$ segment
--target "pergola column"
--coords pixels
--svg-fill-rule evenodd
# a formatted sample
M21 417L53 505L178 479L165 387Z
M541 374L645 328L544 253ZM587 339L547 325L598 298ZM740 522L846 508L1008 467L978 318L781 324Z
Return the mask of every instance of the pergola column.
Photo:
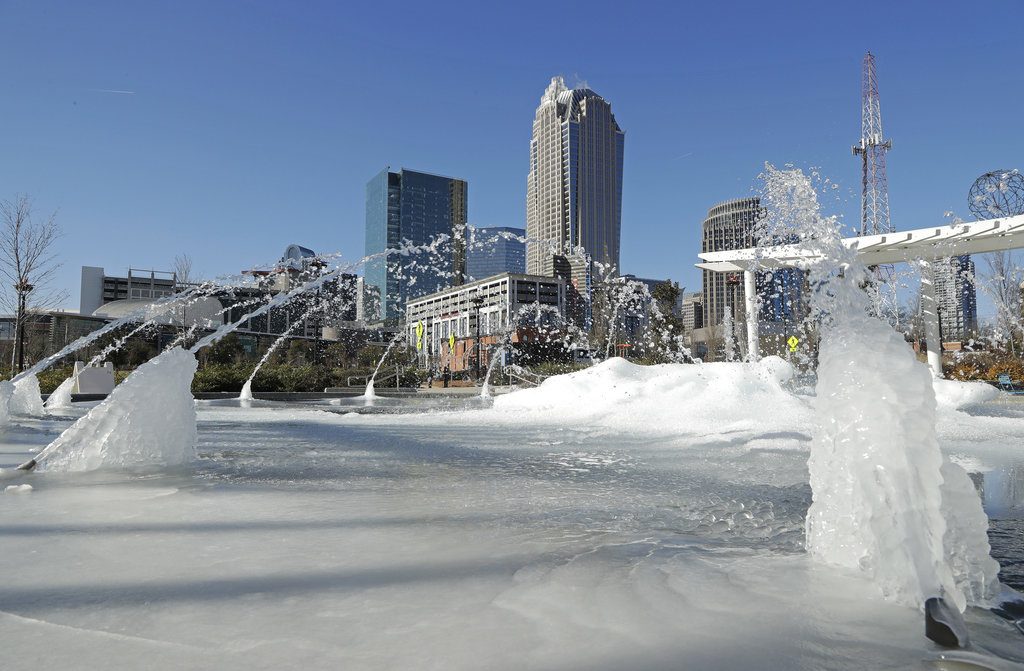
M920 275L921 285L921 314L924 322L928 364L936 378L943 378L941 354L941 341L938 308L935 293L933 264L929 262L923 262Z
M755 272L749 270L744 270L744 290L747 334L748 361L758 361L760 357L759 348L758 307Z

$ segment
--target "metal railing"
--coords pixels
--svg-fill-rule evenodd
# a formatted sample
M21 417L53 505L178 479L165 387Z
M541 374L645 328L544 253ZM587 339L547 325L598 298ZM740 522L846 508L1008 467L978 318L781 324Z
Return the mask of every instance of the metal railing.
M394 385L395 389L400 388L401 375L401 371L396 367L395 371L384 375L383 373L377 376L375 380L375 386L381 385L388 380L395 379ZM355 376L348 376L346 379L346 384L348 387L359 386L366 386L373 375L359 375ZM353 380L360 380L361 384L353 385Z
M503 374L511 380L533 386L539 386L542 381L546 378L531 372L519 366L506 366L502 368Z

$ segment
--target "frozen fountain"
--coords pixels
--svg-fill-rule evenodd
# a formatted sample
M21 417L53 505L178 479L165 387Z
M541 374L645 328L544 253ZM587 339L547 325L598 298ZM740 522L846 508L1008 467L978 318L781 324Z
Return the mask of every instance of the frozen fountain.
M858 263L854 252L841 245L838 221L821 216L811 181L798 170L780 170L767 166L762 203L767 207L767 224L779 231L797 232L803 244L830 261L808 267L813 307L821 332L816 401L817 426L808 463L813 499L806 521L806 546L813 558L867 574L887 599L934 612L943 604L951 605L944 614L960 644L966 643L966 630L954 611L963 611L968 604L987 606L998 592L998 565L989 556L986 518L979 498L964 470L942 457L936 435L936 402L931 372L917 360L902 336L874 315L865 285L869 282L866 269Z

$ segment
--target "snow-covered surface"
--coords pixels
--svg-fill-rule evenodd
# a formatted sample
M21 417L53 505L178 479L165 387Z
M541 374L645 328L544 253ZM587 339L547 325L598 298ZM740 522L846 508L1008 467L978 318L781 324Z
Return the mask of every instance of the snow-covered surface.
M806 464L813 428L809 399L788 394L776 363L638 368L611 361L573 378L498 397L491 409L474 400L458 411L397 414L391 404L383 410L261 403L250 408L198 403L198 459L188 468L139 473L115 469L24 474L31 496L3 496L0 505L0 641L5 669L72 668L137 669L481 669L917 669L939 653L924 637L920 612L884 599L874 582L858 571L818 563L804 552L804 521L811 498ZM938 444L961 462L985 468L985 505L1001 514L1024 516L1024 406L998 404L966 412L938 408ZM0 442L0 465L6 473L68 428L69 418L15 418ZM1022 661L1024 638L989 613L968 608L967 619L975 645ZM162 396L139 399L140 387L127 401L173 413L178 406Z

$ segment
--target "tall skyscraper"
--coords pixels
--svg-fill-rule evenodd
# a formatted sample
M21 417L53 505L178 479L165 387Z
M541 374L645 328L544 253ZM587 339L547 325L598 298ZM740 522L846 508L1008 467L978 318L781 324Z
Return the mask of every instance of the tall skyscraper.
M970 338L978 330L976 292L974 280L975 266L969 255L950 257L946 262L937 261L932 264L936 302L940 319L941 341L958 341Z
M712 207L703 223L702 252L722 251L752 247L758 244L757 222L764 215L758 197L726 201ZM759 321L764 324L794 322L799 321L804 313L802 302L804 275L799 269L781 268L757 273L756 284L759 303ZM722 324L727 306L731 308L733 320L742 321L745 317L745 295L741 273L734 276L726 273L716 273L703 270L703 324L709 327ZM787 241L773 240L765 244L777 244Z
M365 252L367 256L377 255L365 264L365 282L380 298L381 314L376 316L388 324L396 324L401 321L406 303L410 299L435 292L445 287L462 283L465 271L465 225L467 218L468 183L463 180L429 174L403 168L396 173L387 168L368 182L366 189L366 217ZM436 253L421 252L404 255L397 253L385 254L386 250L400 249L404 245L422 246L436 243Z
M709 252L748 248L754 246L754 232L756 223L762 215L759 198L745 198L721 202L710 209L702 227L702 252ZM733 319L741 318L744 312L744 290L742 276L732 277L728 274L703 270L703 324L709 328L723 323L726 307L730 307Z
M589 88L568 89L561 77L554 77L542 96L533 124L527 192L527 233L531 241L527 245L527 273L538 275L570 277L577 291L583 293L591 269L566 252L582 246L592 260L619 269L624 137L607 101Z
M475 281L503 273L524 274L526 265L525 257L526 249L524 240L526 233L524 229L509 227L476 228L469 240L466 254L467 262L466 275Z

